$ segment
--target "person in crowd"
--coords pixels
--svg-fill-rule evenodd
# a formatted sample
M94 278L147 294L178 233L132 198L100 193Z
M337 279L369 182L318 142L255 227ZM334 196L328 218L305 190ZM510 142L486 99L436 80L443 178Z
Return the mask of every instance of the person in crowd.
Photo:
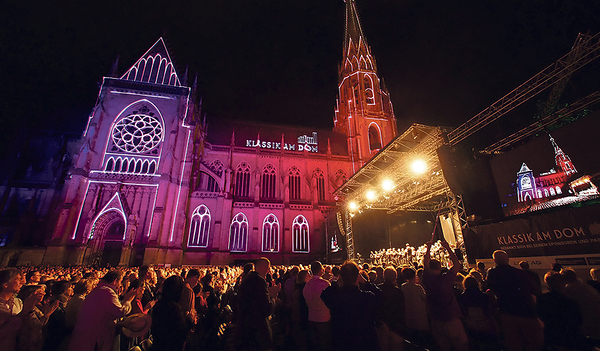
M581 326L583 321L580 306L573 300L564 295L565 281L561 274L551 271L545 274L544 280L550 291L540 295L537 300L537 312L544 325L544 336L546 348L551 350L555 349L560 350L588 350L592 349L586 343L581 330Z
M405 334L405 306L404 295L401 289L397 285L397 273L395 268L391 267L387 267L383 272L384 282L377 286L382 292L382 302L379 309L378 316L379 321L378 334L380 346L382 351L404 350L404 338L401 336Z
M481 274L482 278L483 279L485 280L487 276L486 277L487 272L486 270L485 263L480 261L480 262L477 263L477 271Z
M142 313L147 314L149 310L153 307L157 300L152 300L145 305L147 306L142 306L142 302L144 291L144 287L139 279L130 282L129 289L126 293L130 292L132 290L136 292L131 304L132 308L129 314L133 314Z
M416 271L411 267L406 267L402 269L402 274L406 282L401 285L401 289L404 295L405 305L405 321L407 329L406 334L411 341L423 344L427 344L429 337L429 323L427 311L426 295L422 286L416 283Z
M330 284L333 285L337 285L338 281L340 277L340 270L338 266L334 266L333 268L332 266L332 276L330 280Z
M321 277L326 280L329 281L330 281L333 275L332 274L332 267L329 265L325 266L324 267L324 272L322 276Z
M560 273L563 268L563 265L557 262L552 264L551 269L552 271Z
M292 299L295 283L296 285L297 276L300 270L298 266L293 266L289 272L289 276L286 280L282 287L283 287L282 292L282 298L283 296L282 302L284 303L287 314L291 313L292 303Z
M153 273L153 268L148 265L144 265L139 268L138 273L138 278L140 281L140 283L144 288L143 296L141 300L142 306L146 306L150 301L155 300L155 295L153 289L152 283Z
M498 349L500 345L497 345L499 332L497 324L493 314L492 302L489 296L481 291L479 283L475 277L469 275L463 281L463 285L464 289L458 299L463 315L463 324L470 339L470 342L473 349L489 350ZM479 271L474 271L477 275L479 275Z
M310 350L329 350L331 347L331 327L330 320L331 318L329 310L321 298L321 293L331 284L322 277L325 272L324 268L320 261L313 261L310 266L312 277L306 284L303 290L303 295L308 307L309 344Z
M592 268L591 270L590 268L590 275L592 279L587 281L587 284L591 286L595 289L600 293L600 269L596 268Z
M282 288L278 285L268 288L266 280L266 276L270 269L270 262L266 257L261 257L255 264L255 269L247 274L242 280L238 296L236 335L236 345L239 350L273 350L273 337L270 324L269 317L273 312L277 295ZM293 290L290 296L293 296Z
M479 270L475 269L472 269L468 275L468 276L472 277L477 280L479 286L479 290L483 292L487 291L487 283L483 278Z
M90 292L82 304L77 319L67 351L110 351L113 347L113 342L116 330L115 320L124 316L131 310L131 302L135 295L135 291L133 290L126 294L122 302L118 298L118 292L121 287L123 276L123 272L116 270L112 270L105 274L96 288Z
M129 291L130 289L131 284L136 280L138 280L138 276L135 272L131 271L127 271L129 272L126 272L122 281L122 292L123 294Z
M535 292L535 297L540 296L542 292L541 287L541 280L540 276L536 273L530 270L529 262L525 261L521 261L520 260L519 265L522 270L529 275L532 280L534 284L536 289Z
M583 317L582 330L585 336L592 339L597 343L600 342L600 294L593 288L577 279L576 272L570 268L563 268L560 273L564 280L566 285L563 291L566 296L577 302L580 308Z
M49 351L58 350L60 346L67 338L71 331L66 324L66 313L65 308L70 299L73 294L73 291L71 282L66 280L59 280L53 284L49 301L50 304L58 300L58 307L54 313L49 318L47 325L47 332L48 336L45 342L44 350Z
M26 284L29 285L35 285L40 284L41 277L41 273L38 270L34 269L27 272L26 277Z
M298 350L306 350L313 349L308 346L310 341L308 333L309 332L308 325L309 310L303 291L307 283L311 277L308 270L302 270L297 274L295 289L292 298L292 307L289 324L289 344L288 348Z
M371 271L366 272L366 274L368 278L369 282L373 283L374 285L378 285L375 282L377 278L377 274L375 270L371 270Z
M44 345L44 337L42 329L46 324L49 318L58 306L58 301L42 306L42 302L45 294L45 285L25 285L20 290L17 297L23 301L27 300L30 296L34 296L36 300L36 304L31 312L22 319L22 325L19 331L17 347L18 351L41 351Z
M195 300L195 296L193 288L198 284L200 277L200 272L197 268L193 268L188 271L184 281L184 286L180 302L179 302L184 314L192 316L192 320L196 320Z
M65 313L65 321L66 327L72 331L75 325L79 311L84 300L87 295L91 292L94 287L94 281L91 279L84 279L76 283L73 289L73 295L69 301L64 309Z
M149 351L179 351L183 350L188 334L192 327L193 321L189 318L187 318L179 303L181 299L184 286L184 282L180 275L173 275L163 281L161 296L155 305L152 312L152 330L153 344Z
M456 299L453 286L460 268L460 262L454 252L446 241L442 241L441 246L448 252L453 266L446 272L442 273L441 262L430 257L430 249L432 242L427 242L427 250L424 257L424 272L422 280L426 294L428 307L431 319L431 330L441 350L468 350L468 339L461 321L461 311Z
M384 268L381 266L376 266L375 269L376 277L373 283L378 286L383 283L384 283Z
M500 323L503 334L505 346L508 351L519 350L541 350L544 341L543 326L536 314L534 301L536 289L530 277L524 271L509 265L509 256L505 251L497 250L493 254L495 265L487 272L487 280L488 286L496 297L500 316Z
M382 298L380 290L359 274L359 267L354 261L347 261L341 268L341 281L339 287L331 286L322 291L321 298L330 311L332 332L335 337L332 343L332 348L339 351L368 350L379 350L379 346L376 328L376 318L379 305ZM363 282L364 290L359 289L359 281Z

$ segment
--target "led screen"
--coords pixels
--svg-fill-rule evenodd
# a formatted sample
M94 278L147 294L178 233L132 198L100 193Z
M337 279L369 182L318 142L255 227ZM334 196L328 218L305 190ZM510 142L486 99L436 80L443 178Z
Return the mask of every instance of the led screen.
M589 115L549 133L541 133L532 141L491 159L492 170L505 217L579 203L600 198L597 185L600 185L600 163L598 159L600 155L600 113L591 113Z

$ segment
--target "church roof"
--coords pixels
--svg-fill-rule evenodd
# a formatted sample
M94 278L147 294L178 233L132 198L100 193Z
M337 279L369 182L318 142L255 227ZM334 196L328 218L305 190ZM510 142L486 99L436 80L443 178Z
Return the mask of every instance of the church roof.
M180 87L181 83L169 54L162 36L154 44L120 79L175 86Z

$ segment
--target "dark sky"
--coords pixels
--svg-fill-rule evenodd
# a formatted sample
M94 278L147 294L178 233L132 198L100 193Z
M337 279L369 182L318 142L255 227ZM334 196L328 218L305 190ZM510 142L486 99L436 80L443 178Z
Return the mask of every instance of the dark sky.
M167 42L180 76L188 66L191 82L196 71L199 78L199 89L209 121L220 118L331 128L337 92L337 66L341 60L345 12L343 0L257 0L129 1L25 1L4 2L0 16L0 95L2 99L0 110L5 133L26 122L29 127L80 132L95 101L102 76L107 75L115 58L120 55L119 74L123 73L162 35ZM600 1L506 0L500 1L356 0L364 32L377 61L380 76L388 86L401 129L414 122L457 126L569 51L578 32L600 32ZM566 96L579 96L590 89L590 76L598 78L598 63L580 77L571 79Z

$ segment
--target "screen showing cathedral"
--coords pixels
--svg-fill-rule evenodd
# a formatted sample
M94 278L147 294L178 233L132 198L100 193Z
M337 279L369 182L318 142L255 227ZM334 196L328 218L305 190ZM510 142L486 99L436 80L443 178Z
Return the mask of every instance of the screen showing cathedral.
M491 164L493 174L505 217L562 206L576 205L588 201L600 201L600 194L597 187L600 183L600 164L597 159L600 154L600 139L598 135L600 128L600 113L592 113L580 119L550 132L542 132L532 141L492 159Z

